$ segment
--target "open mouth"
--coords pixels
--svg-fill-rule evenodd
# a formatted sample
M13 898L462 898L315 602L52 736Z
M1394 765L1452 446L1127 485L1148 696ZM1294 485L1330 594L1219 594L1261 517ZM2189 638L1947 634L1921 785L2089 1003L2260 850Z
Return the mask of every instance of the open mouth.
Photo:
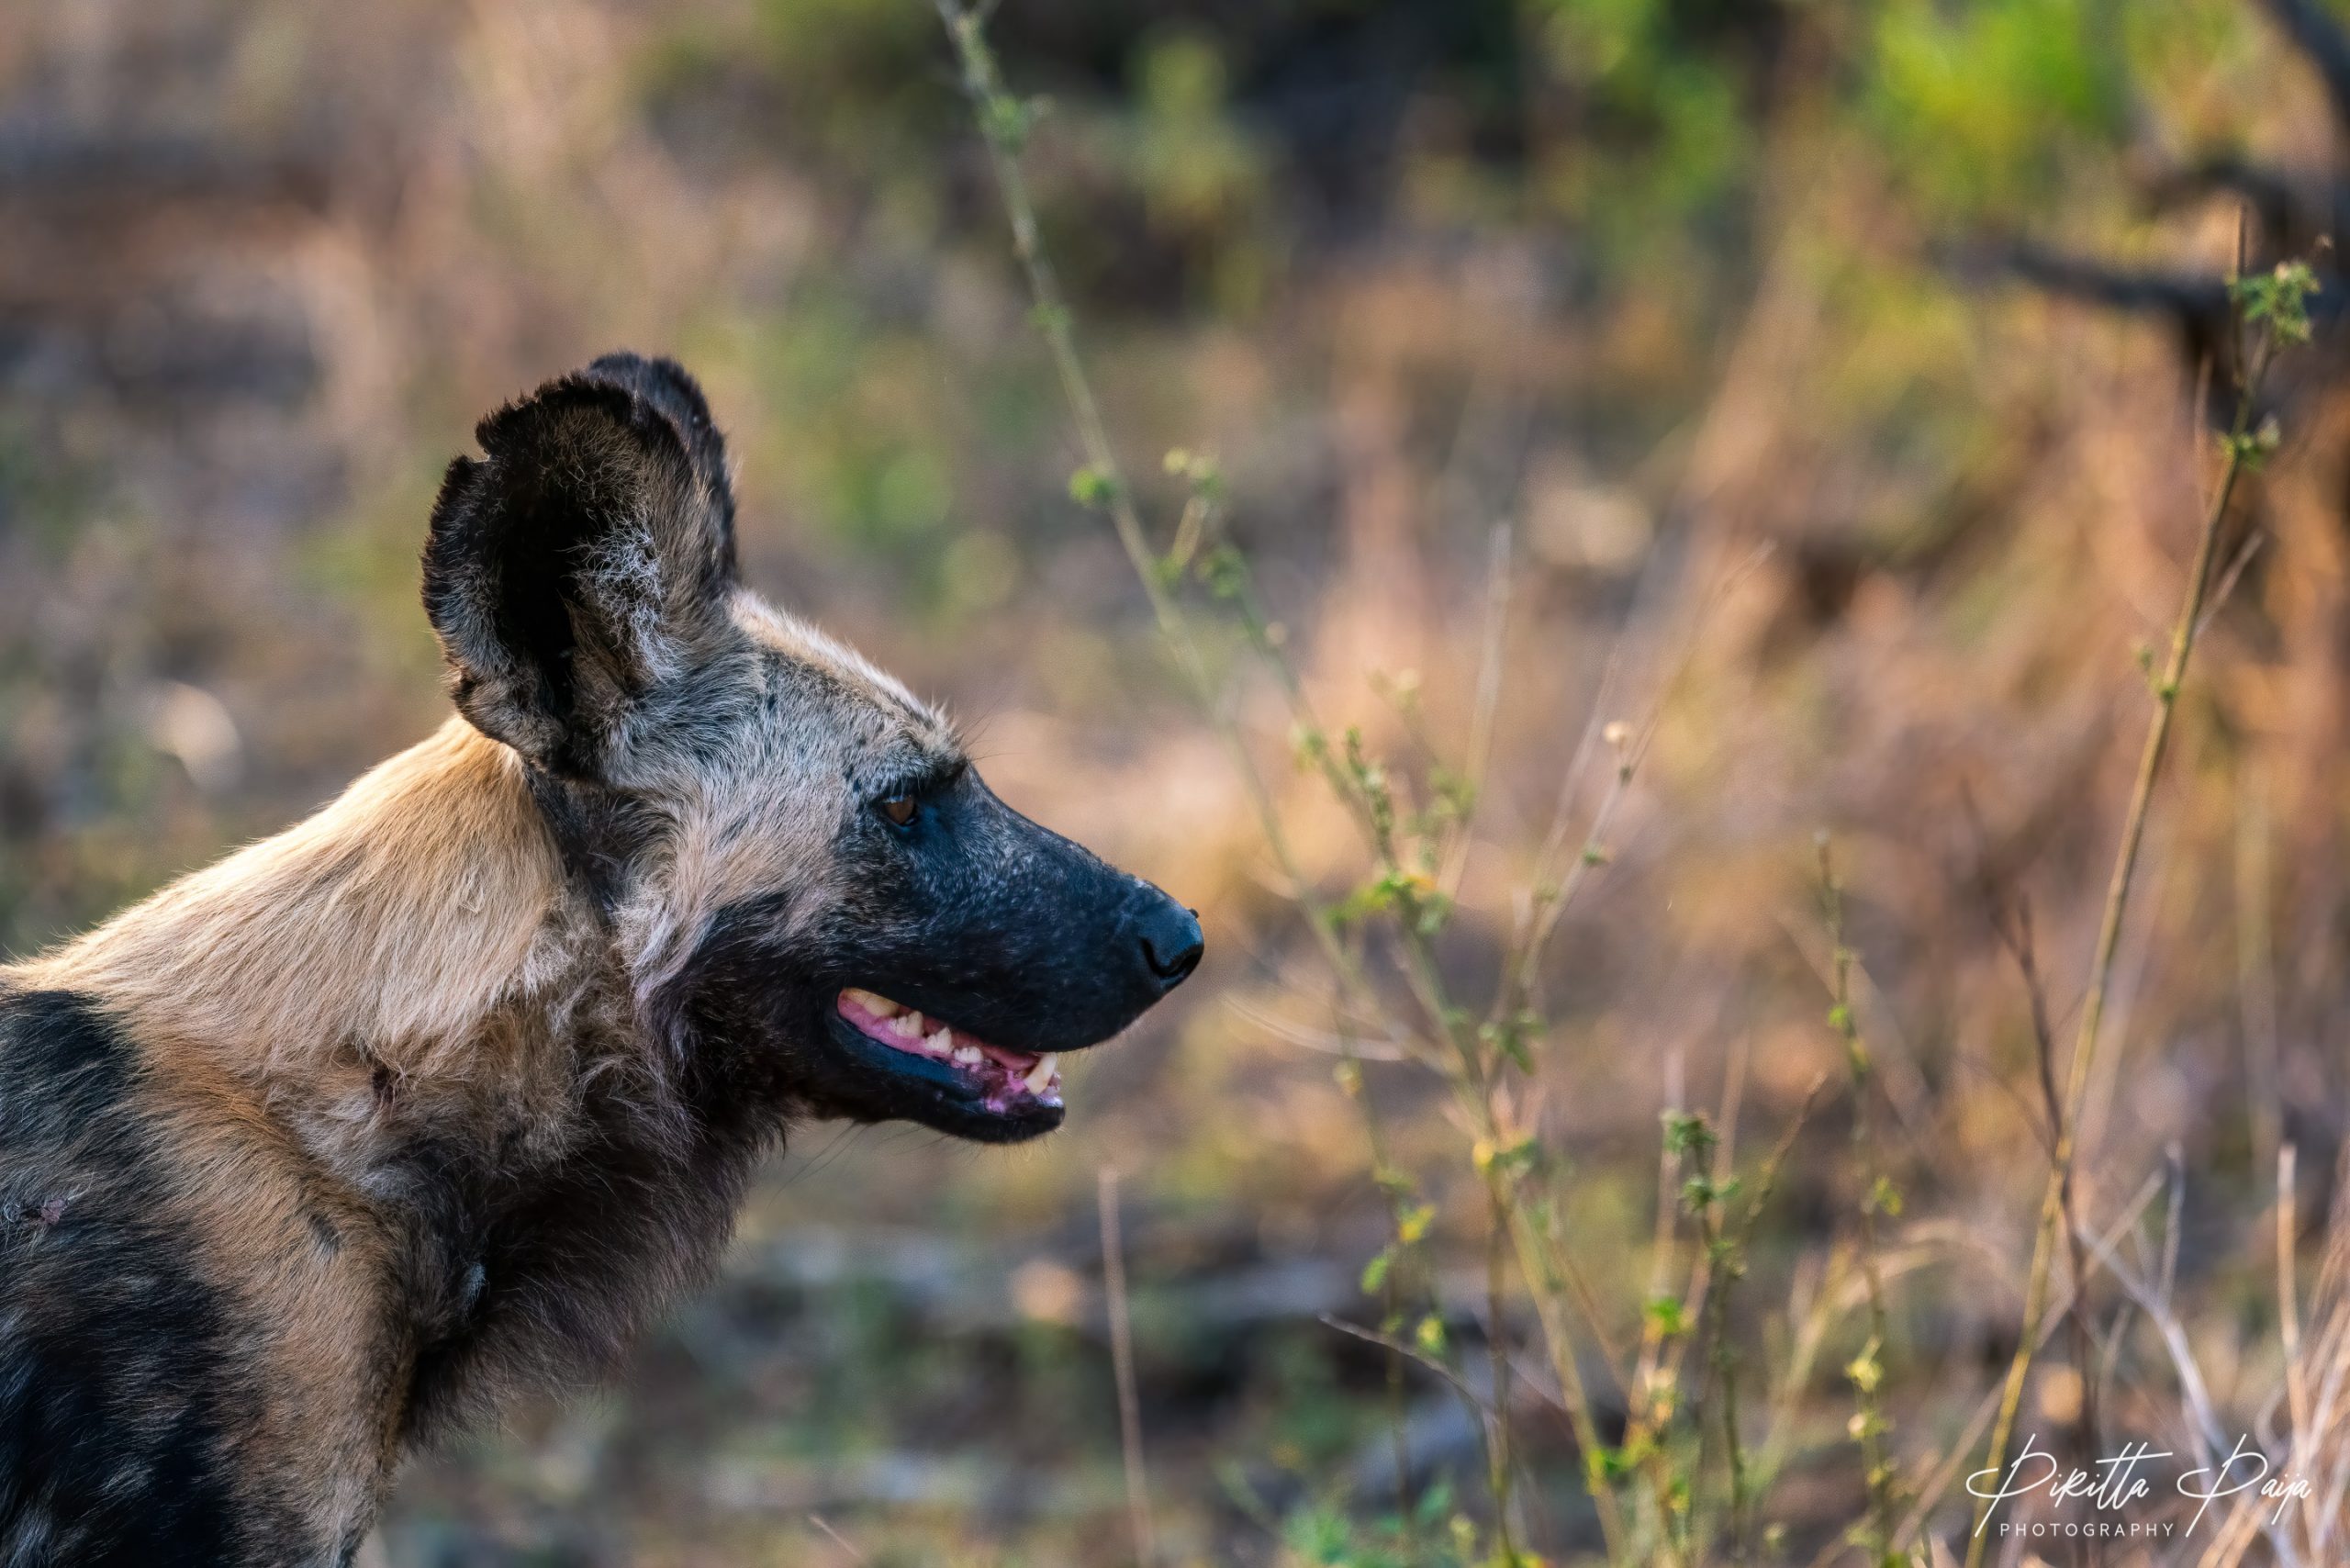
M1060 1121L1063 1108L1058 1054L1024 1052L986 1043L871 991L847 987L835 999L836 1020L852 1032L859 1058L894 1076L916 1081L958 1109L1042 1131Z

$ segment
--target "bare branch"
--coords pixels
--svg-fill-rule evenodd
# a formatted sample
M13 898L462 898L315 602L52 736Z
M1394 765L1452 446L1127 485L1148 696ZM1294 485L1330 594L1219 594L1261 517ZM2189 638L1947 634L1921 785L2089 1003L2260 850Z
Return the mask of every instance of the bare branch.
M2340 193L2326 177L2252 162L2231 153L2217 153L2159 174L2149 183L2148 196L2157 209L2172 208L2220 194L2234 196L2252 209L2263 253L2311 250L2321 236L2331 233Z
M2230 305L2226 279L2219 274L2122 267L2025 242L2013 243L1991 258L2000 271L2043 290L2114 309L2171 316L2182 325L2214 330L2223 327L2229 319Z

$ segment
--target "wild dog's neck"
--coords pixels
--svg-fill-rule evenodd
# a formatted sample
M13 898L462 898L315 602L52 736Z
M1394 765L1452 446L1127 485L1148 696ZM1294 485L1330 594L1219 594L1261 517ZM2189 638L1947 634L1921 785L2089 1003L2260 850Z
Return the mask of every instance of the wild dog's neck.
M17 979L94 993L151 1035L218 1051L230 1070L265 1076L330 1051L360 1052L400 1073L440 1066L442 1053L461 1051L500 1002L561 984L580 956L579 925L555 846L514 753L454 718L431 737L375 767L316 816L172 885L95 931L23 967Z

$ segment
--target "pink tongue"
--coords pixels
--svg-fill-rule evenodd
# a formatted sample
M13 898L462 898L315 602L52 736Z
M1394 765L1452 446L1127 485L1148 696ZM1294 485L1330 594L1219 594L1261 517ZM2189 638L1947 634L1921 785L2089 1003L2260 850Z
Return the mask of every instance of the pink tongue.
M1038 1059L1037 1055L982 1045L980 1048L987 1056L1015 1075L1024 1075L1034 1069Z

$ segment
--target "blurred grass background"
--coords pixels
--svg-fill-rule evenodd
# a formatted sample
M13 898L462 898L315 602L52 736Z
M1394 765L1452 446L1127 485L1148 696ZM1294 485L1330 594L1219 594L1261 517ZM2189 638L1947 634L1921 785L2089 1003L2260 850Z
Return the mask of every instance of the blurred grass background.
M1203 909L1209 964L1130 1040L1073 1069L1069 1128L1038 1148L981 1152L904 1130L803 1129L759 1192L723 1282L678 1313L621 1385L417 1464L371 1552L396 1565L1128 1562L1093 1202L1097 1169L1122 1170L1150 1478L1169 1562L1341 1561L1339 1518L1385 1507L1383 1360L1315 1319L1367 1313L1356 1282L1387 1222L1298 968L1307 946L1217 742L1184 694L1109 530L1068 494L1075 454L935 13L915 0L397 0L329 9L274 0L78 0L0 16L0 942L21 955L312 807L445 712L415 569L431 487L480 411L611 346L676 353L704 381L737 455L747 575L961 713L1001 794ZM1494 760L1446 961L1487 975L1577 737L1670 688L1655 752L1544 977L1561 1023L1540 1075L1546 1126L1570 1156L1580 1260L1637 1320L1663 1108L1712 1103L1742 1051L1748 1140L1765 1147L1840 1046L1825 1024L1813 834L1835 833L1907 1206L1895 1227L1897 1445L1946 1445L2010 1350L2041 1168L2027 1001L1995 938L1985 888L2031 901L2061 1035L2075 1003L2146 701L2132 648L2161 637L2199 520L2197 282L2222 272L2248 188L2268 259L2331 238L2342 127L2303 51L2247 0L1003 0L990 28L1015 87L1049 97L1030 167L1114 431L1158 515L1181 506L1161 451L1213 452L1269 609L1324 711L1400 753L1467 744L1496 524L1512 553ZM2181 1286L2222 1400L2272 1366L2263 1223L2279 1141L2300 1146L2304 1213L2322 1214L2344 1126L2340 977L2350 912L2341 769L2350 660L2350 487L2338 342L2325 334L2277 395L2286 446L2244 498L2232 540L2256 537L2187 696L2090 1126L2089 1206L2109 1215L2167 1160L2186 1172ZM1801 1295L1852 1209L1844 1107L1806 1131L1755 1261L1759 1300ZM1472 1268L1479 1197L1427 1083L1373 1066L1400 1147ZM1807 1559L1858 1507L1836 1364L1777 1503ZM1344 823L1302 777L1282 802L1308 872L1341 892L1360 876ZM1580 1540L1563 1430L1528 1416L1537 1539ZM1412 1387L1416 1446L1472 1483L1475 1436L1435 1385ZM1233 657L1231 699L1280 778L1285 721ZM2126 1371L2112 1421L2156 1429L2166 1394L2132 1395Z

